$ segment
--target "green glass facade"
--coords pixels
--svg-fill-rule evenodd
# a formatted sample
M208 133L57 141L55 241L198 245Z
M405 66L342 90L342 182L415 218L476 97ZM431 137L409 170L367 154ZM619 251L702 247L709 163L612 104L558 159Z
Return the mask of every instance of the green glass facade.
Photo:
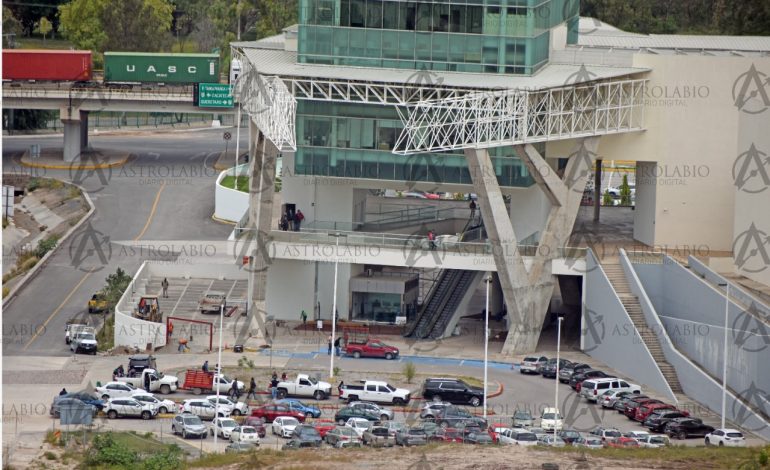
M481 73L533 74L548 62L551 28L567 22L569 42L576 42L579 2L575 0L445 0L441 1L369 0L301 0L299 33L298 62L303 63L417 69Z

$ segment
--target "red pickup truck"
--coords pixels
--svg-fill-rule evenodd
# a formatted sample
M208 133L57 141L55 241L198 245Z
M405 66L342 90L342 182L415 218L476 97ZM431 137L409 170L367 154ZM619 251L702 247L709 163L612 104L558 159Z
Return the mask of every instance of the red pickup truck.
M363 343L347 343L345 351L347 355L351 355L356 358L365 357L372 357L389 359L395 359L399 356L399 352L398 348L386 344L377 339L370 339Z

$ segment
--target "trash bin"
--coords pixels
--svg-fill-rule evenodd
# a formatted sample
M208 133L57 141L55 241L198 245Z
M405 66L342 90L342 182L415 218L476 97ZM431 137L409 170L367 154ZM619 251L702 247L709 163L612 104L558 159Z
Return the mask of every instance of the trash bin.
M323 321L321 320L317 320L317 329L319 330L323 330Z

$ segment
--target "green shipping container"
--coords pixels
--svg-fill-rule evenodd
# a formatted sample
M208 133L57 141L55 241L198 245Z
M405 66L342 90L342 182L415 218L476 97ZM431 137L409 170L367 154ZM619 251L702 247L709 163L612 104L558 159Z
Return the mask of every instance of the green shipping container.
M219 54L181 54L159 53L115 52L104 52L104 82L201 83L218 83L220 79L219 72Z

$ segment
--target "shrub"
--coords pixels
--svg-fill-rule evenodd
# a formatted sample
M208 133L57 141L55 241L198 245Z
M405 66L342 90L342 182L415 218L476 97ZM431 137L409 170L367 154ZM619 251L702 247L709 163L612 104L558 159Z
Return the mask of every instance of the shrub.
M403 365L402 372L407 382L407 383L411 384L413 379L416 375L416 367L413 362L409 361Z
M340 367L336 366L333 369L333 374L334 377L338 377L342 371Z
M55 248L58 242L58 235L52 235L47 238L39 241L36 249L34 253L37 258L42 258L47 253Z
M57 460L57 455L50 451L46 451L44 454L44 457L48 460Z
M28 181L27 186L27 191L32 192L41 187L41 182L39 178L32 178Z

